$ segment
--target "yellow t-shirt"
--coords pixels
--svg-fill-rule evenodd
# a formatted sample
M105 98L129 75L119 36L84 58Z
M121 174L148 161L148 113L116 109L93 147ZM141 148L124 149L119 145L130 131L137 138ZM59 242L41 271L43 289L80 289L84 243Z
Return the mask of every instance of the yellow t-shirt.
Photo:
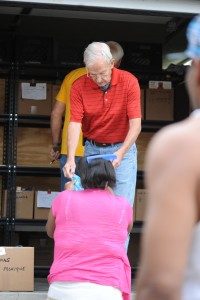
M72 84L80 77L86 74L86 69L84 66L83 68L79 68L72 71L68 74L65 77L63 81L60 89L56 97L56 100L65 103L66 107L65 114L64 127L63 125L62 137L61 154L67 154L67 129L69 124L70 116L70 93ZM83 156L84 150L84 148L82 144L82 132L80 135L78 144L75 155L78 156Z

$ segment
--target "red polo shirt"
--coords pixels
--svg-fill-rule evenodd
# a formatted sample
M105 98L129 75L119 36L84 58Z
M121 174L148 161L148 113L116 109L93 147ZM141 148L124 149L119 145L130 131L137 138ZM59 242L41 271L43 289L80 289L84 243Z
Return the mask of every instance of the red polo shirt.
M76 80L72 86L71 91L71 116L70 121L82 123L83 136L96 142L109 143L123 142L129 130L129 119L137 118L141 118L140 95L140 89L137 78L129 72L114 68L113 68L110 88L105 92L102 91L94 81L85 75Z

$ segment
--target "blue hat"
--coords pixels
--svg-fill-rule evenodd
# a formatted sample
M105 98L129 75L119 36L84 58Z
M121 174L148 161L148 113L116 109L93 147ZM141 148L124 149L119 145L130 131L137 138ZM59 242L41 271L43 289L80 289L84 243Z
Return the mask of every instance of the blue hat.
M194 17L190 23L189 23L186 34L187 36L188 42L188 46L186 52L187 56L193 59L197 58L200 59L200 15Z

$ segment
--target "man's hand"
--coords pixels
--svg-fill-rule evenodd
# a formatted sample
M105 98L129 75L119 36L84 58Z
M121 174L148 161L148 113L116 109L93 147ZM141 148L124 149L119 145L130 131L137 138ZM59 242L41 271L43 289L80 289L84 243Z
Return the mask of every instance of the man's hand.
M76 163L75 165L75 160L73 159L69 160L68 159L65 165L64 164L63 170L64 176L68 178L72 178L75 173Z
M118 165L120 165L122 160L124 156L123 152L119 149L119 150L114 153L117 157L117 158L112 161L113 167L116 168L120 166Z
M50 155L52 159L52 161L58 160L60 157L60 153L61 155L60 151L61 149L60 148L60 144L58 145L55 146L55 144L50 151Z
M67 190L73 190L74 186L74 184L73 180L66 182L64 186L64 189Z

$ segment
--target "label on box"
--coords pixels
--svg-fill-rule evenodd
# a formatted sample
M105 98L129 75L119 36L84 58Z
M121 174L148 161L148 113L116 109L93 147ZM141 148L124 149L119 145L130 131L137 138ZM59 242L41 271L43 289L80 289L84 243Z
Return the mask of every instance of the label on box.
M21 84L22 99L39 100L46 100L47 98L47 87L46 83L36 83L33 87L30 83L24 82Z
M51 206L53 199L60 193L58 192L52 192L50 193L46 191L38 191L37 194L37 207L40 208L51 208Z
M149 81L149 88L152 89L156 89L160 88L165 89L172 89L172 85L171 81Z
M31 114L37 114L37 106L31 106L30 111Z
M1 247L6 252L4 256L0 257L0 291L19 291L17 292L24 291L34 291L34 247Z

